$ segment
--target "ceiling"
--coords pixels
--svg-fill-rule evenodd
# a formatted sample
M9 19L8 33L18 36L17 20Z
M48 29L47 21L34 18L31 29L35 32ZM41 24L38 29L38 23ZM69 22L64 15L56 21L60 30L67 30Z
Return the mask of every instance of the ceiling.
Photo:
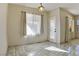
M47 11L53 11L51 10L55 9L59 7L63 8L75 15L79 15L79 3L43 3L43 5ZM29 6L27 7L38 8L36 7L40 6L40 3L18 3L18 5Z

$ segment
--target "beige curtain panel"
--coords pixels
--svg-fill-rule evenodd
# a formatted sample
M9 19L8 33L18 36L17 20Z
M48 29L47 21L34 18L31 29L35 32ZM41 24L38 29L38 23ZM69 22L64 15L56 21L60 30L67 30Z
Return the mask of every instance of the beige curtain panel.
M22 10L21 15L21 36L25 36L26 34L26 12L23 12Z

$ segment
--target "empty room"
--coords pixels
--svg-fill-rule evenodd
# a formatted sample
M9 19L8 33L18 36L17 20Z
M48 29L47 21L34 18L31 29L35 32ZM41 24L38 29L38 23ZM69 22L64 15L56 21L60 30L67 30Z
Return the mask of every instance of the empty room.
M79 3L0 3L0 56L79 56Z

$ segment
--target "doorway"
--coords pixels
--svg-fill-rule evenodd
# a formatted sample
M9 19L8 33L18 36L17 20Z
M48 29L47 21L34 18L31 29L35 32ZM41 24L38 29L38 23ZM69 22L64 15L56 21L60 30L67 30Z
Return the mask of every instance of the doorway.
M65 22L65 42L67 42L74 38L74 19L71 18L73 17L66 17Z

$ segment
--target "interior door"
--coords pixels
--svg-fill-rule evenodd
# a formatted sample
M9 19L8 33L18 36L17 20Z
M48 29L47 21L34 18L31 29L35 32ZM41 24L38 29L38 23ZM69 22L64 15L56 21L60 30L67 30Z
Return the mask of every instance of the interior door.
M50 20L49 25L50 29L49 33L50 31L50 41L55 42L56 42L56 17L51 17Z

